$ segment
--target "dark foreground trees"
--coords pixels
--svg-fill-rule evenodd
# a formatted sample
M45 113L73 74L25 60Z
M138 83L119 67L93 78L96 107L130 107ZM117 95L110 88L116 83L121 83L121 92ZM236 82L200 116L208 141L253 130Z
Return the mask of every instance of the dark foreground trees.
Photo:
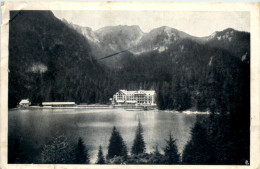
M211 150L209 141L209 137L206 129L202 124L197 121L195 125L191 131L191 139L187 144L183 152L182 162L185 164L209 164L210 158L211 158L209 153L210 153Z
M77 144L73 146L74 145L69 144L67 137L63 135L55 137L54 137L50 140L48 144L44 145L43 149L41 153L41 161L42 163L51 164L89 164L90 161L88 151L81 137L78 140Z
M131 151L131 152L133 155L137 155L143 153L145 153L145 149L146 149L144 140L143 135L143 128L141 123L139 119L138 126L136 132L136 133L133 145Z
M110 159L116 157L123 157L124 160L126 160L128 155L126 154L128 154L127 147L121 135L118 130L117 130L115 126L114 125L112 132L109 142L108 150L107 159Z
M100 144L99 149L96 165L97 164L105 164L105 160L102 149L102 147Z
M74 151L75 151L74 155L75 154L74 164L89 164L90 162L88 151L81 137L78 139L78 143Z
M164 149L164 154L166 159L164 160L166 160L166 164L176 164L180 163L180 156L178 152L178 150L176 144L176 140L173 139L171 134L169 134L169 138L170 139L166 140L166 147Z
M152 153L152 157L150 163L151 164L165 164L166 160L165 156L164 155L160 153L158 145L156 143L156 146L154 148L154 152Z
M50 140L48 144L44 145L43 149L41 153L41 158L42 163L51 164L61 164L72 163L73 155L72 157L71 151L72 153L72 148L69 144L66 137L64 135L60 135L62 136L55 137Z
M150 164L154 165L161 164L167 164L166 161L166 159L164 155L160 153L158 146L156 144L155 150L153 152L149 153L142 153L137 155L133 155L129 156L129 157L126 163L129 164Z
M8 154L9 160L8 158L8 163L14 163L19 164L26 163L27 161L27 155L25 153L23 147L22 149L20 138L16 137L14 141L14 145L11 150L10 148Z
M245 124L241 123L245 114L238 114L234 117L233 111L232 114L225 113L221 114L212 114L201 119L197 115L197 120L191 131L191 138L185 147L183 153L181 161L176 142L176 141L170 133L163 149L164 153L160 153L158 144L156 146L154 152L148 153L145 152L145 142L143 138L143 131L141 123L139 121L132 149L131 155L128 155L127 151L127 147L119 131L114 126L109 142L107 160L105 160L101 145L99 148L96 164L177 164L229 164L250 164L249 147L249 123ZM61 135L52 138L47 144L43 146L40 163L51 164L88 164L90 161L87 148L81 138L79 138L77 144L69 142L65 136ZM15 141L11 142L8 153L8 163L30 163L30 161L26 159L26 152L28 155L28 150L25 148L24 141L16 137ZM244 111L242 106L237 112ZM138 146L142 145L141 148Z
M228 165L233 164L238 165L249 164L250 160L249 148L250 146L249 134L250 134L249 128L249 124L246 125L241 123L243 120L247 121L241 117L236 119L229 114L211 114L209 118L204 120L200 122L197 121L192 130L191 135L191 140L187 144L184 150L182 160L183 164L224 164ZM242 107L241 109L237 111L243 111ZM235 115L239 117L241 115L237 114Z

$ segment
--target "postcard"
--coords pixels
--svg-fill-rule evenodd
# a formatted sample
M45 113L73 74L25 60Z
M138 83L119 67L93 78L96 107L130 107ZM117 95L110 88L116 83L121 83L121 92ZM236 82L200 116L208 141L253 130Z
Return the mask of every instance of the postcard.
M158 168L250 168L255 169L259 167L259 79L259 36L259 16L260 12L258 3L233 2L210 3L188 2L2 2L1 52L1 168Z

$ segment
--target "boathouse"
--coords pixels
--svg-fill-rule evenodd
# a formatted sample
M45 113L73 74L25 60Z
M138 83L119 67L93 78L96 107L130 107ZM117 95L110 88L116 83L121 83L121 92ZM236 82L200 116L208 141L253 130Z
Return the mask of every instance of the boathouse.
M30 103L29 99L22 99L19 104L19 107L23 107L24 108L25 107L29 107L31 105L31 101Z
M72 107L76 106L75 102L42 102L42 105L45 107Z

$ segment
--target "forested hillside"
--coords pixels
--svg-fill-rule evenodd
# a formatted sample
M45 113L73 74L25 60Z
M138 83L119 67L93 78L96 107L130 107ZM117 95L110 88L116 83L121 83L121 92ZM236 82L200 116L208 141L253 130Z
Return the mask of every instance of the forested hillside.
M228 51L218 48L212 48L207 45L202 45L190 40L180 40L174 44L168 46L169 49L163 52L154 51L134 57L129 57L120 71L121 75L127 82L129 89L132 89L140 87L147 89L154 88L157 92L157 102L160 109L172 109L183 110L193 108L204 111L210 108L215 108L219 111L223 108L227 109L228 102L231 101L233 96L241 96L245 93L242 89L249 83L249 64L232 55Z
M74 101L78 103L83 102L87 103L106 102L108 98L104 96L105 81L107 82L105 72L101 66L94 60L87 39L55 17L50 11L11 11L10 16L9 55L9 107L15 107L20 100L28 97L33 104L39 104L43 101Z

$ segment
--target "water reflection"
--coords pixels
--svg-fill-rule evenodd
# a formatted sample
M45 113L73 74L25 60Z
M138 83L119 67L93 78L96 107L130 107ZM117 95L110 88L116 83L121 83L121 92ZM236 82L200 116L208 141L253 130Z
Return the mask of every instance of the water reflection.
M33 109L31 110L15 110L9 111L9 141L17 136L21 136L28 146L26 148L31 155L33 160L39 159L41 150L44 144L52 137L62 134L66 135L71 143L76 143L78 137L82 137L89 150L91 162L95 162L99 144L102 145L105 155L107 152L107 148L113 125L116 126L121 133L128 147L128 151L130 151L133 141L138 120L139 118L144 128L144 140L145 138L147 152L153 151L153 147L158 144L161 151L165 144L165 140L171 131L173 136L177 141L178 150L181 153L190 136L190 130L196 119L196 115L189 115L180 113L173 111L160 111L156 110L146 111L128 111L121 109L99 109L92 110L88 109L49 110L43 109Z

